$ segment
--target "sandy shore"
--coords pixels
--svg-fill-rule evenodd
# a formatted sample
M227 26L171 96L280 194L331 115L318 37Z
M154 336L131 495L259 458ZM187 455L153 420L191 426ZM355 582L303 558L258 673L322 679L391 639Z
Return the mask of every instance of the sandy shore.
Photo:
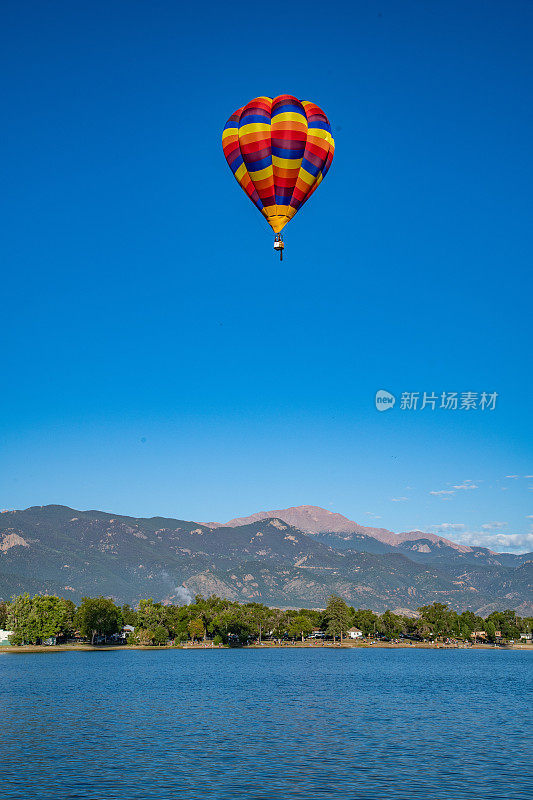
M475 650L519 650L533 652L533 645L517 644L502 646L487 644L463 645L422 642L411 642L399 643L374 641L376 642L348 642L343 644L327 642L294 642L280 644L272 642L265 642L261 644L253 644L242 649L319 649L326 648L333 649L374 648L383 649L427 649L431 650L452 649ZM25 653L76 652L106 652L120 650L140 650L144 651L161 650L207 650L228 649L221 645L214 645L210 642L203 643L186 643L179 645L151 646L131 645L105 645L93 646L89 644L70 644L50 646L35 645L21 646L0 646L0 653L20 654Z

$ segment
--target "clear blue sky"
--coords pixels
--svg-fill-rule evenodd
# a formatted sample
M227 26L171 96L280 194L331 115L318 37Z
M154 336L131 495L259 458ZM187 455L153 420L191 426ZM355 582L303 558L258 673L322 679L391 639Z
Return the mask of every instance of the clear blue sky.
M314 503L390 529L454 530L454 538L525 550L533 512L531 440L531 351L533 3L393 2L306 3L305 11L251 3L120 2L3 2L0 40L2 104L2 354L0 506L10 509L51 502L124 513L222 521L263 509ZM221 152L220 135L227 116L254 96L287 93L317 102L330 117L337 147L331 171L310 202L286 228L286 258L281 265L273 252L271 230L234 180ZM495 411L439 411L375 410L374 395L378 391L497 391Z

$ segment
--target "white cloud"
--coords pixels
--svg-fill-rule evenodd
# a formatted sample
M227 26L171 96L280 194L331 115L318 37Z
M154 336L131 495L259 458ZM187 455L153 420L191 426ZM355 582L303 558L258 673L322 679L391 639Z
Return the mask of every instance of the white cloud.
M526 518L529 519L533 519L533 515L527 515Z
M481 525L482 530L489 531L499 530L503 528L507 527L508 523L506 522L492 521L493 522L486 523Z
M466 525L459 523L451 523L447 522L429 526L428 530L431 532L440 533L445 533L456 532L465 530Z
M406 497L399 497L395 498L391 498L390 500L393 502L401 502L406 501L409 499Z
M533 549L533 533L514 534L496 533L490 534L483 532L464 532L457 537L460 543L474 546L485 547L497 551L521 553L528 552Z
M466 479L460 484L453 485L451 489L434 490L429 492L430 495L437 496L441 496L452 495L461 490L471 490L479 488L477 484L470 479Z
M517 479L520 477L517 475L506 475L505 478L508 479Z
M382 517L372 512L365 512L366 515L373 519L381 519Z
M525 475L524 478L527 479L533 479L533 475Z

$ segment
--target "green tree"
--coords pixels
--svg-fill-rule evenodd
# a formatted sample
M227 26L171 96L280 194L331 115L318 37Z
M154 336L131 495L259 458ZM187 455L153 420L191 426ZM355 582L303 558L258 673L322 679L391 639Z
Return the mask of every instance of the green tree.
M461 639L465 640L469 640L473 631L485 629L485 620L470 610L467 610L458 615L459 632L458 634Z
M261 644L264 637L269 635L270 631L274 628L276 621L276 617L272 609L262 604L256 603L249 603L245 605L246 614L253 632Z
M303 642L305 637L309 635L313 629L314 625L310 618L303 614L299 614L291 619L288 625L288 633L291 638L301 637L301 641Z
M427 622L423 617L419 619L415 620L414 625L412 629L413 633L421 639L424 640L432 636L433 632L433 629L431 624Z
M72 631L73 625L72 602L55 596L37 595L31 601L30 623L32 634L32 643L40 643L44 640L66 634Z
M178 641L185 641L189 638L187 626L190 618L187 606L175 606L171 605L165 607L164 619L162 624L167 628L170 637Z
M134 645L149 646L154 644L154 631L137 626L134 631L128 635L127 640L128 645Z
M8 604L5 600L0 600L0 629L6 630L7 621L8 613Z
M73 631L73 612L75 608L72 601L50 595L36 595L31 599L27 593L14 598L8 607L8 612L6 622L14 632L11 638L12 644L41 644L44 640L54 637L67 635Z
M241 646L247 644L249 640L255 636L257 629L250 619L249 615L243 614L238 604L232 603L229 608L218 617L217 624L217 633L222 636L223 642Z
M121 629L122 623L122 619L121 610L115 605L111 599L101 596L96 598L90 598L84 597L76 615L76 623L83 636L92 638L90 642L94 644L94 640L97 635L106 636L117 632Z
M484 627L487 637L489 641L494 642L496 638L496 628L493 621L489 620L486 620Z
M381 616L381 622L380 629L385 635L391 638L399 636L407 631L407 626L405 617L395 614L389 610L386 610Z
M352 608L350 610L352 625L359 628L363 632L365 636L370 636L379 631L380 617L369 609L360 609L356 610Z
M523 627L526 628L521 619L517 617L514 611L509 609L502 612L492 612L487 618L487 622L490 622L494 624L495 630L501 631L502 638L509 640L518 638Z
M156 625L153 631L153 643L156 645L166 645L169 637L169 632L164 626L160 625Z
M65 606L65 613L62 634L71 636L75 631L76 627L75 623L76 613L76 606L72 600L68 599L61 598L61 599Z
M442 603L434 602L433 604L420 607L418 610L423 620L431 626L433 632L437 637L442 636L459 635L460 631L460 621L456 612L449 609L447 605Z
M205 634L205 629L204 624L202 619L192 619L188 624L188 629L190 636L193 641L203 638Z
M166 613L165 607L161 602L156 602L151 598L140 600L138 610L136 614L137 623L140 627L154 629L159 625L164 625Z
M11 643L15 645L22 645L32 643L33 633L31 618L32 604L29 594L27 592L21 595L14 596L8 606L7 621L7 629L13 630L13 634L10 638Z
M326 631L328 635L333 636L335 642L338 635L342 644L342 636L347 630L350 624L350 616L347 604L339 597L335 595L330 595L325 612L325 618L327 622L327 627Z
M123 624L126 625L130 625L134 627L138 624L137 619L137 612L131 608L129 604L124 604L121 609Z
M271 629L274 639L284 639L288 634L288 630L290 622L290 616L285 612L278 609L274 609L271 618Z

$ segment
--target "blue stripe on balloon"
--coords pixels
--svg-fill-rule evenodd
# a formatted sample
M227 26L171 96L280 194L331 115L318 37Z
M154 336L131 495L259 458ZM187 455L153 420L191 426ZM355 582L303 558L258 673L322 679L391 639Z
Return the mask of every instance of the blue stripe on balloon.
M320 167L316 166L310 162L305 158L303 158L302 163L302 168L307 172L315 177L317 176L320 171Z
M276 147L272 146L272 155L279 158L292 159L300 159L303 155L304 151L304 147L300 146L296 149L288 149Z
M231 162L230 166L234 174L243 162L242 154L238 154L233 162Z
M329 124L324 121L319 120L315 121L311 120L308 122L308 126L311 130L311 128L318 128L326 131L330 133L331 133L331 128Z
M250 113L242 115L239 122L239 127L243 127L245 125L255 123L263 123L270 124L270 117L267 115L259 115Z
M291 113L297 113L301 115L303 120L306 120L306 116L303 112L301 107L294 104L286 104L282 105L278 105L273 108L272 113L273 118L278 114L290 112Z
M272 160L270 155L262 159L255 161L250 158L245 156L244 160L249 172L256 172L261 170L267 167L272 165Z

